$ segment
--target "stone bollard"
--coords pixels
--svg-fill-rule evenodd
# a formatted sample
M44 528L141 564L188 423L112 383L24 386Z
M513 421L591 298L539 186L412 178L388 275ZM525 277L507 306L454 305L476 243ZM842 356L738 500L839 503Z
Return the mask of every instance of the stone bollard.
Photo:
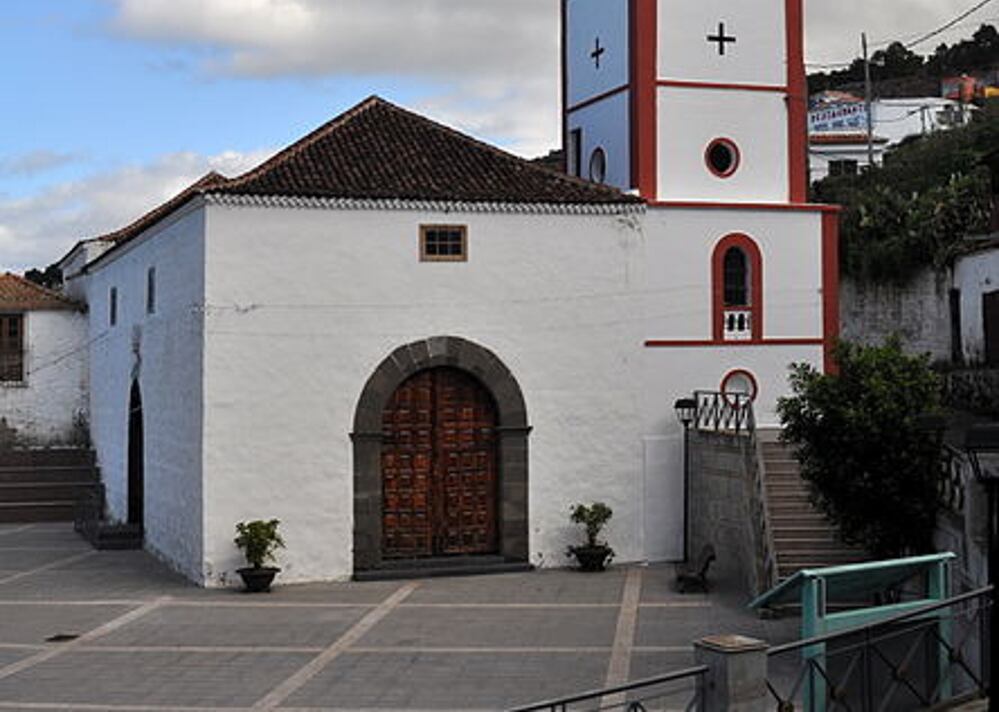
M768 712L766 683L767 663L766 653L768 646L765 642L737 635L723 635L704 638L694 643L697 664L707 666L709 671L705 672L702 705L699 709L703 712Z

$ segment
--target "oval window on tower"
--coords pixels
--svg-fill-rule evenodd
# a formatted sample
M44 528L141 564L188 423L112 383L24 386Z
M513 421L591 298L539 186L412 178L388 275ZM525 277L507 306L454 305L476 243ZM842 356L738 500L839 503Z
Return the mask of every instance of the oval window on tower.
M591 154L589 165L589 177L591 181L598 183L603 183L606 178L606 172L607 168L606 155L603 149L598 147Z
M738 169L741 161L739 149L731 139L719 138L710 143L705 154L705 160L710 171L719 178L727 178L733 175Z

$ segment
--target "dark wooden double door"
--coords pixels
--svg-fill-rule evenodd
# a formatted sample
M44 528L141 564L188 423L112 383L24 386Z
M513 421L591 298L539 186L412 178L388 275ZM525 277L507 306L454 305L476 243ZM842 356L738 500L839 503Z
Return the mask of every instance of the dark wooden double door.
M383 523L382 555L388 559L495 553L498 548L497 519L497 412L492 396L474 377L458 369L438 368L420 372L403 383L396 391L383 413L382 479Z

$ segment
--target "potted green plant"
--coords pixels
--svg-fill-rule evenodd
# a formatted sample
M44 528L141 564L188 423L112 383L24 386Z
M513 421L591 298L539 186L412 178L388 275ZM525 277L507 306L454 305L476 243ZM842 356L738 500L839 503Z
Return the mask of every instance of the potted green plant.
M236 527L237 535L233 542L243 553L249 566L237 570L244 582L247 592L268 592L274 578L280 569L276 567L263 566L266 562L275 560L275 551L285 546L283 539L278 532L279 520L273 519L268 521L258 520L237 523Z
M572 523L584 525L586 537L586 544L568 547L568 554L576 557L582 571L603 571L614 554L613 549L604 542L599 541L598 537L603 528L613 515L612 509L602 502L596 502L589 506L580 504L573 505L570 516Z

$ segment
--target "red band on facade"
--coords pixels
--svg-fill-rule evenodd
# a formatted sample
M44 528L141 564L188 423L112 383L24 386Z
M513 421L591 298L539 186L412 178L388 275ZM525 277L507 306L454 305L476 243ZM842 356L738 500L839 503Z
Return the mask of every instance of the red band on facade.
M751 91L777 93L788 93L788 87L786 86L743 83L728 83L693 81L661 79L657 81L657 85L661 87L707 89L742 91Z
M700 209L781 211L827 213L837 214L842 211L842 207L830 205L800 203L796 204L774 203L747 203L703 201L650 201L649 206L654 207L680 209Z
M803 203L808 201L807 87L807 79L804 61L804 25L802 0L786 0L786 7L788 86L788 127L789 149L788 153L789 167L789 198L792 203Z
M834 356L834 350L840 334L840 299L839 295L840 285L839 256L839 215L835 213L823 214L822 229L822 264L824 369L827 374L837 374L838 368Z
M594 96L571 106L567 108L566 113L570 114L610 98L631 89L630 85L623 85Z
M652 201L656 198L658 190L657 164L658 160L658 144L656 96L658 37L657 0L630 0L631 68L631 153L632 187L637 189L642 197Z
M741 341L731 341L707 339L703 340L647 340L644 345L649 348L679 348L758 347L814 346L823 346L825 342L823 338L774 338L772 339L757 339Z

